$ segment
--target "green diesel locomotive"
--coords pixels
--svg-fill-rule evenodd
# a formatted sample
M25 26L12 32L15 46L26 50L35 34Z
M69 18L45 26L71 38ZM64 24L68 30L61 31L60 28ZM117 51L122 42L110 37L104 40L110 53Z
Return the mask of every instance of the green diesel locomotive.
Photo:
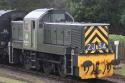
M29 13L24 17L23 21L12 21L12 41L9 42L8 47L9 62L13 64L20 64L24 65L26 69L35 69L39 70L41 69L47 74L53 73L57 73L57 71L60 76L66 76L68 75L80 77L82 79L96 78L100 78L110 76L112 76L113 72L113 65L117 65L117 60L115 60L115 54L111 52L109 45L109 36L108 32L109 24L105 23L82 23L74 22L74 18L67 12L62 10L57 10L50 8L52 9L37 9Z

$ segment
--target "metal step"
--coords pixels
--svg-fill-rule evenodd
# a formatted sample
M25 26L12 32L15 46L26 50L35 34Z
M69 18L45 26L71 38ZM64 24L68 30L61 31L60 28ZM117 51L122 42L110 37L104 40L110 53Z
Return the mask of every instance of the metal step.
M35 62L37 61L32 59L31 62Z
M36 66L31 66L31 68L36 68Z
M68 75L72 75L72 71L73 73L72 68L72 55L67 55L66 58L66 72Z

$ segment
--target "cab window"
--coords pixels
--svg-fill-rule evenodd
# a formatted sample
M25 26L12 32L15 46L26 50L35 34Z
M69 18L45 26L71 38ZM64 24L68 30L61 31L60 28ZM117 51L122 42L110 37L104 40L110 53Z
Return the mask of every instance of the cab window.
M35 29L35 21L33 20L31 21L32 29Z

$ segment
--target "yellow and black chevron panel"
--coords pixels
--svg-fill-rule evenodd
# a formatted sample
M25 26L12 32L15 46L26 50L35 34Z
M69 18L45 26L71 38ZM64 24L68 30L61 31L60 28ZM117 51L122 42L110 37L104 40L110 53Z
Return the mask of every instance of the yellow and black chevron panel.
M85 53L107 53L108 51L108 36L109 38L108 31L108 27L106 26L86 26L88 27L84 27L85 33L84 32L85 42L84 41L85 49Z

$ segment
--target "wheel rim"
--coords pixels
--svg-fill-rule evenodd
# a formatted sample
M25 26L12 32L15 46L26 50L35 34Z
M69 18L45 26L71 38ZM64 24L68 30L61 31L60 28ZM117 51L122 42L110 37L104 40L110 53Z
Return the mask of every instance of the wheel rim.
M28 58L25 62L25 64L24 64L26 69L29 70L30 70L30 65L31 67L30 62Z
M43 70L46 75L48 75L52 72L53 68L53 65L50 63L44 63L43 66Z
M26 56L24 63L25 68L26 70L30 70L31 66L30 58L29 60Z
M58 72L61 77L66 77L66 75L64 71L64 65L60 65L62 64L58 65Z

